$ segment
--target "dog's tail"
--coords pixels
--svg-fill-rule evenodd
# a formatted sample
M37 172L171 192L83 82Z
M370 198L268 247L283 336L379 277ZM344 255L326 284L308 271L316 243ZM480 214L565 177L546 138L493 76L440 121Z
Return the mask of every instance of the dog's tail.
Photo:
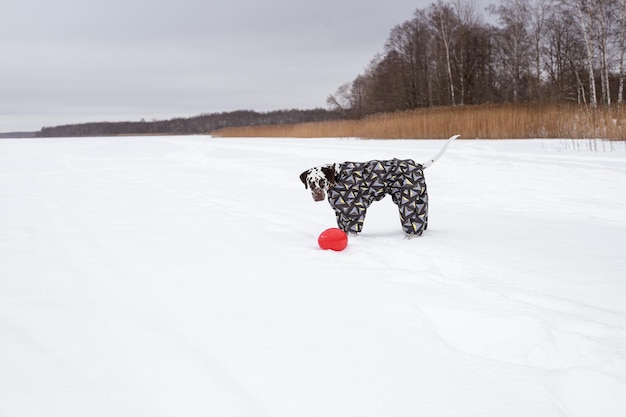
M459 137L461 136L457 134L451 137L447 140L445 144L439 152L434 157L422 164L422 167L425 169L432 165L434 163L443 155L450 143Z

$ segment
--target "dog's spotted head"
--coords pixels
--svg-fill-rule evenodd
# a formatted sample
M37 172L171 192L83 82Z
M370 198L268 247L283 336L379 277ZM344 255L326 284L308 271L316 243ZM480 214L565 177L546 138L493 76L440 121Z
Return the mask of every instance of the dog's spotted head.
M312 168L303 172L300 176L301 181L305 184L305 188L310 189L314 201L321 201L325 199L326 192L335 185L336 178L339 172L339 164L329 164Z

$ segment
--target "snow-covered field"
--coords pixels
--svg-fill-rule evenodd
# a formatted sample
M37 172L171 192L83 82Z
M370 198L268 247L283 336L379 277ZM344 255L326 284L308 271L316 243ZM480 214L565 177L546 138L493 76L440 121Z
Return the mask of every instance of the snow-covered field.
M364 141L353 139L227 139L204 137L119 138L0 140L0 416L7 417L208 417L346 417L573 416L614 417L626 415L626 150L624 145L560 140L485 141L459 140L452 144L442 159L425 172L431 201L429 230L420 238L405 240L390 196L370 208L362 235L352 239L344 252L323 251L316 246L319 232L336 225L328 202L314 203L297 176L307 168L327 162L402 157L425 161L438 151L443 141Z

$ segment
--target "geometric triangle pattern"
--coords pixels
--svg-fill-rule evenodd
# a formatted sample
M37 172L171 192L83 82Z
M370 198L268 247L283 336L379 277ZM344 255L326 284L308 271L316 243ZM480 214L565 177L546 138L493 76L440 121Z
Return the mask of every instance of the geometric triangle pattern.
M338 227L347 233L361 233L363 226L367 209L373 202L383 199L387 194L391 195L393 201L398 207L401 224L403 229L407 234L420 236L427 228L428 220L428 197L422 165L416 163L412 160L390 159L392 160L376 160L365 162L346 162L339 164L339 171L335 177L335 185L328 190L328 201L335 211Z

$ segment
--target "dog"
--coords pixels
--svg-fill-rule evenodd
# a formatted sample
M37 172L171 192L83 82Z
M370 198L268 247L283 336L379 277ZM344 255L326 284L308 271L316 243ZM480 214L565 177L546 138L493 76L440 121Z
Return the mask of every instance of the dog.
M375 160L364 162L349 162L325 164L304 171L300 176L305 188L310 190L313 200L317 202L327 198L335 213L338 227L350 235L356 235L362 231L367 209L374 201L378 201L390 194L393 201L398 207L402 228L408 237L421 236L428 226L428 195L423 170L429 167L441 157L451 142L457 139L460 135L454 135L448 139L438 154L423 164L419 164L410 159Z

